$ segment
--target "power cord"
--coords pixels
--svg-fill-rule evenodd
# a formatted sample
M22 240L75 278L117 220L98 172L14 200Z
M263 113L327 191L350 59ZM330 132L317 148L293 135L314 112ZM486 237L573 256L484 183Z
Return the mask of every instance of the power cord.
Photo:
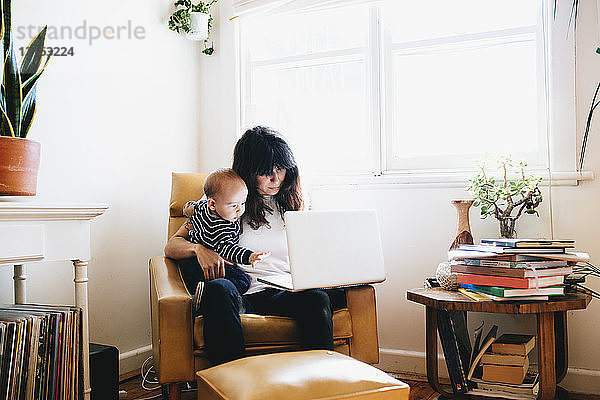
M153 357L149 356L142 364L140 369L141 379L142 377L141 386L144 390L151 391L161 389L161 385L156 377L156 373L153 363ZM193 383L186 382L184 387L181 391L182 393L195 392L198 390ZM139 400L153 400L157 399L162 398L162 394L157 395L141 399Z
M156 390L161 388L160 384L156 378L156 373L152 362L154 357L150 356L142 363L140 372L142 380L141 382L141 386L144 390L151 391ZM150 374L154 374L152 378L148 378ZM156 386L147 386L147 384L154 385ZM149 368L146 371L145 368Z
M565 279L565 283L570 286L571 290L587 294L597 299L600 299L600 293L582 285L585 281L585 279L589 276L600 278L600 269L589 262L586 262L582 265L575 265L573 268L573 273Z

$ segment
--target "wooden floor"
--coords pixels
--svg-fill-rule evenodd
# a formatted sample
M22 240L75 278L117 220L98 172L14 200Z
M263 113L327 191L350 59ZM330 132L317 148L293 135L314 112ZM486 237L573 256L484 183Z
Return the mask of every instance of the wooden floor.
M134 400L132 399L142 400L159 399L161 393L160 389L152 391L148 391L141 388L141 379L139 375L120 382L120 390L125 390L127 394L126 400ZM403 377L398 377L404 382L410 385L410 400L430 400L436 397L438 393L434 392L428 384L418 377L410 377L411 379ZM600 400L600 395L570 394L571 400ZM182 395L182 400L190 400L195 399L195 391L190 391Z

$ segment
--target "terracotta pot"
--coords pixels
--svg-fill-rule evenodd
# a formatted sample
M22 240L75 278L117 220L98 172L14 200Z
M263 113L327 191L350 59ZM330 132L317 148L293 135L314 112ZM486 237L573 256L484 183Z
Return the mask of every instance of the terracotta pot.
M9 196L32 196L36 194L38 169L40 161L40 143L29 139L0 136L0 195Z

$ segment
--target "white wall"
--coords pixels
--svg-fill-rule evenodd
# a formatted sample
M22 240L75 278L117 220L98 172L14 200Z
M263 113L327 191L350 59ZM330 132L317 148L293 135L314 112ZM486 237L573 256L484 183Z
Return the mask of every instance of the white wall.
M92 341L115 345L127 356L120 369L125 373L141 363L135 352L147 350L150 342L147 259L163 252L171 171L205 171L230 164L237 131L234 30L230 0L220 0L215 16L218 20L214 34L216 53L209 58L200 54L201 47L168 31L165 23L172 1L115 0L99 2L68 0L14 0L14 25L43 24L78 27L85 20L88 26L114 26L131 24L145 28L145 39L96 40L90 47L85 40L51 39L49 45L74 47L75 57L54 57L40 83L37 115L30 136L42 143L42 162L38 188L40 200L59 202L106 202L112 208L92 226L93 251L90 266L90 332ZM405 290L422 285L423 279L433 274L455 232L456 214L449 200L467 196L462 189L404 188L386 189L319 190L312 193L314 205L320 208L365 206L377 208L381 217L388 280L377 287L380 342L383 363L399 370L424 372L424 313L422 307L405 301ZM553 190L555 235L572 238L598 262L600 215L596 212L600 189L599 180ZM587 311L569 312L570 372L566 382L571 389L600 393L600 347L594 345L600 325L600 302L594 300ZM578 119L580 133L595 86L600 78L600 56L593 53L599 43L595 2L580 2L577 71ZM29 265L28 295L31 301L72 303L72 267L68 263ZM540 219L524 216L518 226L521 235L549 235L547 191ZM586 170L600 171L600 122L596 121L589 140ZM492 220L479 220L475 209L471 211L471 226L476 239L495 234L497 227ZM0 266L0 302L12 301L12 268ZM534 330L532 319L499 318L503 328ZM600 283L594 281L590 286L600 290ZM17 47L27 44L22 39Z
M49 37L47 45L73 47L75 56L54 57L39 84L37 113L29 137L42 143L42 157L38 182L38 200L48 202L106 202L111 208L92 224L92 257L89 267L90 335L92 342L114 345L123 353L148 346L151 342L149 309L148 258L161 254L165 243L171 171L192 171L198 168L198 152L199 134L200 45L180 37L168 30L165 23L173 1L114 0L98 2L70 0L19 0L13 2L13 26L42 25L80 27L85 22L87 27L126 26L129 22L144 29L144 36L138 31L138 39L100 39L92 42L64 37ZM29 300L34 302L73 303L73 267L68 263L29 265L27 287ZM0 265L0 303L12 301L12 268ZM133 359L121 367L121 373L139 367L140 363ZM16 48L27 45L28 40L18 39Z
M433 276L438 263L446 258L446 250L456 234L456 213L449 200L469 196L463 189L449 188L396 187L385 189L347 189L315 190L311 192L314 208L338 208L375 207L380 215L385 258L388 275L386 282L377 286L378 315L382 366L391 369L421 373L425 372L424 353L424 310L422 306L408 302L405 293L407 289L422 286L425 277ZM203 118L201 122L202 141L199 168L204 171L229 164L236 133L236 112L235 101L237 93L234 71L235 41L235 24L228 19L232 16L231 0L221 0L219 8L220 16L215 38L217 49L214 57L202 59L201 80L203 84L201 107ZM579 248L589 252L594 263L600 259L600 245L597 241L600 232L600 215L596 212L600 191L600 180L595 180L576 187L554 187L552 193L555 237L574 238ZM594 300L586 311L569 312L569 374L563 383L569 389L592 393L600 393L600 347L594 345L600 325L600 302ZM600 55L593 54L599 44L595 2L580 2L578 29L577 88L579 133L584 126L588 106L600 76ZM524 216L518 223L519 234L523 236L550 236L548 188L543 188L545 199L540 211L541 217ZM535 321L529 317L491 317L484 314L474 314L470 316L471 325L485 318L488 323L499 323L501 330L517 332L524 331L535 333ZM596 121L589 140L585 168L597 172L600 166L600 121ZM471 211L471 228L476 240L497 234L497 222L491 219L479 220L477 208ZM589 282L590 287L600 290L600 282L596 279ZM578 147L581 142L581 132L578 138Z

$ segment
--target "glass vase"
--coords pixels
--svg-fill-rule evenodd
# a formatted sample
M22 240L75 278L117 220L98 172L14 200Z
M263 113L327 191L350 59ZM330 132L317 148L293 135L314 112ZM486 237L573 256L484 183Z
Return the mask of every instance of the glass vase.
M511 239L516 238L516 231L515 227L516 221L516 217L505 217L499 219L500 227L500 237L505 238Z

